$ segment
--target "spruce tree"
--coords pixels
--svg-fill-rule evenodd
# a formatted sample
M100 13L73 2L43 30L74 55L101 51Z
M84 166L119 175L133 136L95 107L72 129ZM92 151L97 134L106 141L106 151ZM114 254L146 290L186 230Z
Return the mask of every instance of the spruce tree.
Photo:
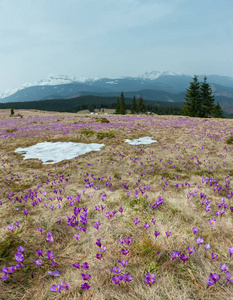
M120 98L120 114L126 114L126 112L125 101L123 92L122 91Z
M135 96L134 96L132 100L131 108L131 112L132 114L137 113L137 102Z
M212 111L212 116L216 118L224 118L224 113L218 101L217 103L214 107Z
M115 114L120 114L120 103L119 98L118 96L115 110Z
M212 112L214 108L214 97L212 94L212 90L210 84L207 83L207 78L205 75L204 80L201 84L200 89L200 95L202 106L201 112L199 116L205 118L206 118L212 115Z
M141 113L145 112L145 107L143 99L141 95L140 96L138 100L137 109L137 110L140 114Z
M189 88L188 88L185 96L185 100L186 102L184 104L183 111L184 115L192 117L199 117L201 113L201 107L200 88L200 84L198 80L198 76L194 75L193 80L190 84Z

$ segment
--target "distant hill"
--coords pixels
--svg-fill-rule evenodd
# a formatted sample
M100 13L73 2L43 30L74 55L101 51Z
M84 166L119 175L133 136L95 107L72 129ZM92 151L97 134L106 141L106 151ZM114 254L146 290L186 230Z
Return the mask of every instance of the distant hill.
M27 83L20 87L14 90L9 90L0 95L0 103L15 102L37 101L55 99L70 99L88 95L106 97L118 97L122 91L125 96L130 98L141 95L144 99L151 100L169 102L183 102L186 91L192 79L190 75L179 74L168 72L160 72L154 71L145 73L136 77L124 77L115 79L105 78L71 78L61 75L57 77L53 76L35 83ZM233 77L210 75L207 78L207 82L211 84L215 98L220 104L225 112L233 113ZM205 75L200 75L198 80L202 81Z

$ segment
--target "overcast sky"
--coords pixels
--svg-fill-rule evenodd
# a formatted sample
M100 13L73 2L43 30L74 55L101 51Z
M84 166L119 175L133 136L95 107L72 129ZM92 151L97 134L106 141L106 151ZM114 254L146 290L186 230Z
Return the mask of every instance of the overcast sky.
M116 78L123 76L135 76L150 70L163 71L170 71L192 75L197 74L213 74L233 76L233 0L0 0L0 92L17 87L26 82L33 82L45 78L50 74L58 74Z

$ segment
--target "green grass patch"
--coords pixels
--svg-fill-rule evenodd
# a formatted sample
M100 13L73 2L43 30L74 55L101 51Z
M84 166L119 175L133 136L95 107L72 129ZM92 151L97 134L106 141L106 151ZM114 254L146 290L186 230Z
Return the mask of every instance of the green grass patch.
M233 136L231 137L226 140L226 144L233 144Z
M0 242L0 260L12 256L18 246L22 246L22 244L21 240L17 235L16 233L8 232L2 237L2 238Z
M82 134L88 136L86 137L93 136L96 132L92 129L88 128L86 129L81 129L80 132Z
M126 203L129 207L136 208L138 210L145 209L149 209L150 207L150 205L149 200L146 199L142 197L135 198L131 198L129 197L125 199Z
M7 129L6 131L7 133L11 133L17 131L17 128L13 128L11 129Z
M115 136L115 132L114 131L110 131L108 132L97 132L97 137L98 139L109 138L114 138Z
M137 241L134 247L133 252L140 257L145 259L147 261L151 261L154 257L155 259L156 255L155 251L157 251L159 250L156 244L150 240L148 236L145 233L144 235L141 239Z
M96 122L105 123L109 123L110 122L107 118L103 117L99 118L96 118Z

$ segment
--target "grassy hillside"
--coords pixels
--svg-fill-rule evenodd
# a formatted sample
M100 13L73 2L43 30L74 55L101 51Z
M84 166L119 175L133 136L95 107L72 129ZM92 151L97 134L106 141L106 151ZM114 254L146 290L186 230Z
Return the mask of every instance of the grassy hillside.
M27 110L15 111L15 116L19 113L24 117L9 117L9 110L0 110L0 243L0 267L2 279L0 283L0 299L134 299L233 299L232 280L233 272L232 209L232 157L233 147L232 143L233 121L223 119L202 119L170 116L120 115L84 115ZM43 141L60 142L105 143L101 151L93 152L54 164L43 164L37 159L24 160L22 155L14 152L16 148L30 146ZM158 142L148 145L130 145L124 140L151 136ZM64 283L70 284L68 290ZM63 289L58 285L63 283Z

